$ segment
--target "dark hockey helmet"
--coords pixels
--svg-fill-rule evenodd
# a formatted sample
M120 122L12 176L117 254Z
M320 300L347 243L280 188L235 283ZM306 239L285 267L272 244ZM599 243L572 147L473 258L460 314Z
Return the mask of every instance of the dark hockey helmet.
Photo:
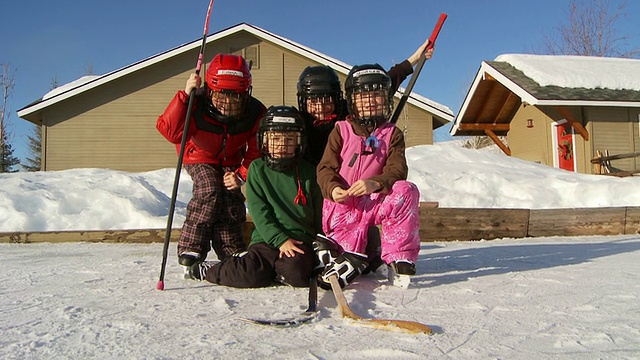
M345 82L345 91L348 110L350 117L357 123L363 126L372 127L376 127L387 121L393 108L393 101L392 80L386 71L378 64L367 64L354 66L349 73Z
M242 56L227 54L217 54L211 62L205 75L205 80L209 103L209 112L211 116L221 123L229 123L240 120L244 114L247 105L251 90L252 78L249 67L246 61Z
M340 80L337 74L330 66L310 66L304 69L299 78L297 85L297 90L298 104L300 111L310 114L318 120L325 121L338 116L343 99ZM308 99L313 99L318 102L329 101L333 102L333 110L329 116L322 114L322 112L308 108L307 103Z
M267 166L277 171L283 171L294 167L298 165L302 158L303 153L307 145L307 135L304 120L299 112L295 107L287 106L271 106L267 110L261 120L258 131L258 146L261 150L262 154Z

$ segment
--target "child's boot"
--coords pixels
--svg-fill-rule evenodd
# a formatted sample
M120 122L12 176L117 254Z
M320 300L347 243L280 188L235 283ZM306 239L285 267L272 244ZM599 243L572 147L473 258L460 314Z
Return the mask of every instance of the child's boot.
M319 277L319 286L324 289L330 289L331 287L328 276L337 275L340 286L343 288L349 284L366 269L368 265L367 258L365 255L351 252L344 252L339 256L328 266L326 268Z

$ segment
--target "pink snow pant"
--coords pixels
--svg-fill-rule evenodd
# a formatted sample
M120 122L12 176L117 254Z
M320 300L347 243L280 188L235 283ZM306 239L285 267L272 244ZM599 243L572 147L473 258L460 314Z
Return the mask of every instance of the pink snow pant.
M409 260L416 263L420 249L419 226L419 200L420 194L416 185L407 181L396 181L389 193L385 194L376 193L359 197L351 197L341 204L325 199L323 206L323 229L326 235L332 238L346 251L364 254L367 244L367 232L369 227L375 225L381 225L381 256L383 261L388 264L397 260Z

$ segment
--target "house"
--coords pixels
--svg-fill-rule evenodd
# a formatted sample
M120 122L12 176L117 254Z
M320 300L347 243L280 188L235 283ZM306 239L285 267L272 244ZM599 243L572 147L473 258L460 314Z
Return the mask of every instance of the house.
M102 168L138 172L170 167L175 167L177 154L174 145L168 143L155 129L156 120L179 89L184 88L185 81L193 71L202 43L201 38L101 76L85 77L56 89L18 111L18 117L43 127L42 170L60 170L72 168ZM218 53L242 54L252 65L253 94L266 105L297 105L296 84L300 73L308 66L327 65L336 70L343 82L351 66L307 47L249 24L242 23L207 36L205 50L206 65ZM433 130L453 120L453 114L449 108L414 93L409 98L396 125L405 130L407 146L432 143ZM399 101L402 88L396 96Z
M598 172L592 160L605 153L621 155L610 164L618 171L633 172L640 170L640 112L640 60L632 59L574 56L506 54L498 56L494 61L483 61L450 131L452 136L489 136L506 154L523 159L571 171L590 174Z

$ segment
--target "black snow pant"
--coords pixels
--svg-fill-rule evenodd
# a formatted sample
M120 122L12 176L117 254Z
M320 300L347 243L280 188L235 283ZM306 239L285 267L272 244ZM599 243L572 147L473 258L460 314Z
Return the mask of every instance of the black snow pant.
M249 247L246 253L227 257L219 263L208 269L204 279L209 282L232 287L247 288L269 287L274 281L295 287L308 287L312 274L316 257L312 247L305 244L299 246L305 254L296 253L294 257L287 257L279 258L279 249L264 243L258 243Z

